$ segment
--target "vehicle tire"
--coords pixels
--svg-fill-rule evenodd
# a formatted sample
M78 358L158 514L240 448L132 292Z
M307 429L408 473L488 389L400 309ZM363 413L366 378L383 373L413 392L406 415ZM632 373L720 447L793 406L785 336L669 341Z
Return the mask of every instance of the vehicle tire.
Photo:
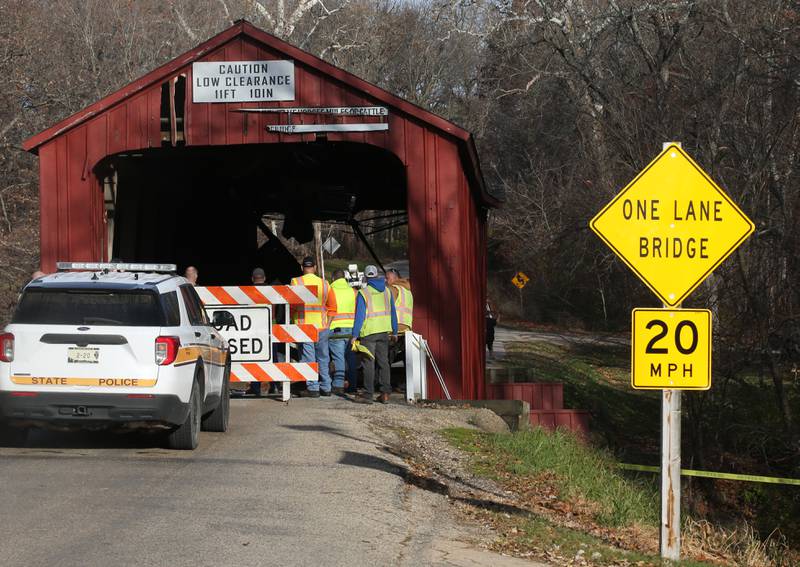
M169 433L167 440L168 447L172 449L183 450L194 450L198 445L198 439L201 426L202 408L202 401L200 398L200 390L198 382L198 378L203 379L202 371L197 374L199 374L193 382L189 403L189 412L185 422L176 429Z
M0 422L0 446L5 447L21 447L26 444L29 430L26 428L20 428L11 426L5 423Z
M202 421L202 428L204 431L217 432L226 432L228 428L230 409L230 390L229 386L230 378L230 362L225 369L222 384L220 400L218 406Z

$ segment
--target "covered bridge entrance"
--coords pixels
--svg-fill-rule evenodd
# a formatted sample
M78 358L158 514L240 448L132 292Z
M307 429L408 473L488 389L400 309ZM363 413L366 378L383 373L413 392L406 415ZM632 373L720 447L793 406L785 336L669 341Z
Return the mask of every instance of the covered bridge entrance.
M269 260L273 276L295 275L297 264L269 242L259 249L255 233L265 213L284 215L284 234L304 243L311 239L311 221L352 222L359 211L406 210L408 217L409 259L414 295L414 328L428 340L455 398L484 398L484 308L486 292L486 211L498 203L485 189L472 136L459 127L242 21L179 57L26 141L24 147L40 157L41 268L54 272L56 260L95 261L117 257L130 261L159 261L198 265L205 285L246 283L251 267ZM434 398L443 396L434 377L428 387Z

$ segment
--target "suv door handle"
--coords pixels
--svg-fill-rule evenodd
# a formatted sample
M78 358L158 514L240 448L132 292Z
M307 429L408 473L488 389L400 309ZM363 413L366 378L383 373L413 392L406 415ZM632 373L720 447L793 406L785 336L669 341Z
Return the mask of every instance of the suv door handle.
M197 331L195 331L194 334L196 338L200 338L202 336L201 332Z

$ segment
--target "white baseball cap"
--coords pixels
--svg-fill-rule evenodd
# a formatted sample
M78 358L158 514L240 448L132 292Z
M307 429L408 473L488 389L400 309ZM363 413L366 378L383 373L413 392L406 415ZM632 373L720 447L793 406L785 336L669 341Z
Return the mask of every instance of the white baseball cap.
M364 271L364 275L368 278L372 278L378 276L378 270L376 266L372 265L367 265Z

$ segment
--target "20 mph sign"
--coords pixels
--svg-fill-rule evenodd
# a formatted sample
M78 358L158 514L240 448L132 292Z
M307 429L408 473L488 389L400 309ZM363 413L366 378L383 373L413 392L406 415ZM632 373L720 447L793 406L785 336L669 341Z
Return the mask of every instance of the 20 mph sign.
M632 315L632 345L631 382L633 389L708 390L711 385L711 311L703 309L634 309Z
M650 164L592 219L590 227L644 282L666 305L675 306L682 302L707 276L753 232L754 226L750 220L712 179L676 144L669 144Z

